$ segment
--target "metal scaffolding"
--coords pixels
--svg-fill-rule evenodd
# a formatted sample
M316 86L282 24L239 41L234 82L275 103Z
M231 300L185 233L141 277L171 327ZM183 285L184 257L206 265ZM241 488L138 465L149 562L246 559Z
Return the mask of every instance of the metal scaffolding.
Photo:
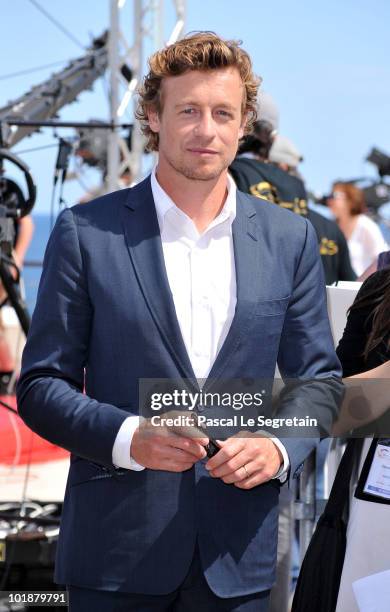
M163 0L133 0L134 9L133 16L133 44L128 46L123 25L122 10L127 0L110 0L110 22L108 62L108 67L110 74L110 123L115 124L119 122L132 101L135 106L134 94L144 74L146 56L164 45L164 29L165 17ZM133 123L131 152L124 141L120 139L116 130L112 130L109 141L108 154L108 168L107 187L108 191L113 191L118 188L118 181L125 167L130 167L134 181L140 180L143 174L142 163L145 142L138 123L135 119ZM186 0L173 0L175 15L175 22L171 32L167 39L167 44L173 43L184 33ZM132 77L127 81L124 93L120 94L120 86L123 79L121 69L124 64L131 67Z

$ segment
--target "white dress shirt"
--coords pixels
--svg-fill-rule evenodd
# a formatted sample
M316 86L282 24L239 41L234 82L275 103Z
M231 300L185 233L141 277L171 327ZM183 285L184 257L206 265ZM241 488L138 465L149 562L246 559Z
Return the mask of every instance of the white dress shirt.
M236 281L232 231L232 224L236 214L236 185L228 175L228 195L221 211L201 235L191 218L179 209L159 184L154 170L151 177L151 185L160 231L165 265L179 325L183 339L195 376L199 379L207 378L220 349L225 341L234 316L237 298ZM114 465L128 469L140 470L145 469L130 457L130 447L133 435L141 419L136 416L130 416L123 423L117 435L113 449L113 461ZM279 440L271 438L283 454L283 465L275 477L282 478L287 472L289 461L287 453L283 445Z

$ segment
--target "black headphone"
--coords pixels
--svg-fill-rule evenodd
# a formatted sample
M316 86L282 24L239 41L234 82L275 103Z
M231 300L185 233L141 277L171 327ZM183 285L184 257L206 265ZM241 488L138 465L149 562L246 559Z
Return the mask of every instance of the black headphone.
M0 165L3 159L6 159L18 167L23 173L26 181L28 192L27 200L24 196L22 191L18 185L12 180L5 178L2 179L5 184L5 190L10 192L16 195L18 201L17 210L21 212L18 216L22 217L30 213L36 201L37 189L28 166L15 155L11 153L6 149L0 148Z

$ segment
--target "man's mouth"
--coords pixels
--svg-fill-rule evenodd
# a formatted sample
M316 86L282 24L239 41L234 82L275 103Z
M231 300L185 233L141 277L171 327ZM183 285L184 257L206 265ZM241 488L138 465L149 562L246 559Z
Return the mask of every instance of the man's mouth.
M206 148L198 147L191 147L187 149L189 152L194 153L200 155L216 155L218 152L214 150Z

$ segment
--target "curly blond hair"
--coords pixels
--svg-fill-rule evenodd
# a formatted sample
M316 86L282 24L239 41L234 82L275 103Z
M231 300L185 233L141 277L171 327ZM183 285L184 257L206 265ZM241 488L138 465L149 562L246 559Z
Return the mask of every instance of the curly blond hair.
M139 102L135 117L141 122L142 133L147 137L147 149L151 151L157 151L159 144L159 134L154 132L150 128L147 113L151 110L162 112L161 85L164 77L181 75L191 70L201 70L206 71L230 67L237 67L244 86L244 93L242 107L242 113L247 116L245 132L249 133L257 117L257 94L261 79L253 73L251 60L247 52L240 48L241 41L224 40L212 32L196 32L188 35L182 39L155 53L149 59L149 71L138 91Z

